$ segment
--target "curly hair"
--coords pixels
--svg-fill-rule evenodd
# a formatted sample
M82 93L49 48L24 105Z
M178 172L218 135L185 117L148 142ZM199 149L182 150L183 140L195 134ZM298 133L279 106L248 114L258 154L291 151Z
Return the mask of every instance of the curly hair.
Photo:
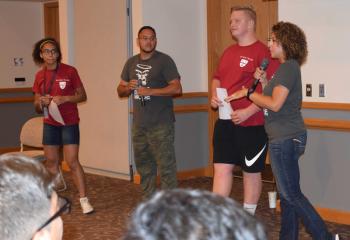
M33 59L36 64L40 66L41 65L45 62L44 61L40 55L41 51L43 47L46 43L50 43L54 45L58 53L57 62L60 63L62 59L60 46L57 40L53 38L49 37L47 38L42 39L35 43L32 54Z
M284 22L282 21L272 26L272 32L275 36L277 41L281 44L285 54L286 60L291 59L295 59L301 66L305 62L308 54L306 37L302 29L301 29L295 24L288 22Z

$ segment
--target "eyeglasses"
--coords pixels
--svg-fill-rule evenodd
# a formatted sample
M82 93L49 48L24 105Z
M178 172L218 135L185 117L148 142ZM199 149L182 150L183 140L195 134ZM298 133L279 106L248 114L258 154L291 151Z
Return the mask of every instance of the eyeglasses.
M69 213L71 209L71 202L68 198L62 197L58 197L58 202L59 206L61 206L57 212L51 217L42 225L38 228L37 232L41 230L47 226L53 221L61 215L64 214Z
M271 43L277 42L277 39L272 38L268 38L267 41L269 42L273 42Z
M143 41L147 41L148 40L152 41L156 40L156 37L155 36L147 37L143 36L143 37L138 38Z
M57 49L53 48L55 49L42 49L42 51L41 52L45 55L50 55L50 54L54 55L58 53Z

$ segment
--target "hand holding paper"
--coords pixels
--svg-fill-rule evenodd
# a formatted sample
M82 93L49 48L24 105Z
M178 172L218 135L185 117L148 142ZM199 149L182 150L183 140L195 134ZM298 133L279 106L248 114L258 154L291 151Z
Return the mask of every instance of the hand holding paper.
M219 119L226 120L231 119L231 114L233 111L231 107L230 103L228 103L224 101L228 94L227 95L227 90L224 88L216 88L217 95L218 99L222 101L222 105L220 106L219 107Z
M62 117L57 104L53 101L51 101L49 107L48 106L49 113L54 120L62 124L63 125L65 125L64 121Z

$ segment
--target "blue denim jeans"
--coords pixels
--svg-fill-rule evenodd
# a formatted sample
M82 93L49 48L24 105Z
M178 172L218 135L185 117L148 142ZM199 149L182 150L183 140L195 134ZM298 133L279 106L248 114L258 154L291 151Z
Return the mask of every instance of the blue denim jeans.
M301 155L304 153L306 144L307 136L306 132L297 137L283 140L274 141L269 143L271 165L273 173L276 179L278 189L280 194L281 214L281 223L280 240L297 240L299 231L298 227L300 218L301 218L307 230L311 235L313 239L322 240L332 239L332 235L328 231L324 222L308 200L301 191L300 186L300 174L298 162Z

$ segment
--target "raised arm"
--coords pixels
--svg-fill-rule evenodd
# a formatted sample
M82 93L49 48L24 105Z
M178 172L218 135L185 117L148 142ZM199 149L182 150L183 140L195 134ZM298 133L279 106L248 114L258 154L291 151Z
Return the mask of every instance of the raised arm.
M254 92L249 95L249 99L255 104L261 107L266 108L272 110L270 111L278 112L283 105L289 93L288 89L282 85L277 86L273 88L272 96L265 96L261 94ZM242 88L242 89L234 93L224 100L229 102L230 101L244 97L248 96L248 89L246 88Z

